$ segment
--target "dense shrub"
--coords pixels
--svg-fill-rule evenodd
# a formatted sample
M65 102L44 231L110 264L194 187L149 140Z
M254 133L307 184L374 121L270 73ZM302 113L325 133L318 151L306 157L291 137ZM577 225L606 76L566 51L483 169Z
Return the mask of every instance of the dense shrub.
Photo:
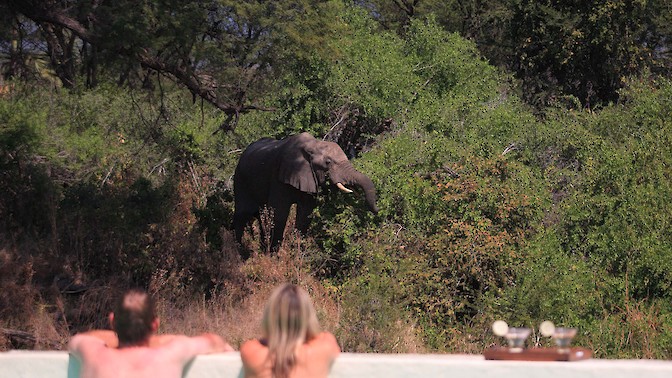
M670 244L669 218L670 178L669 108L661 105L669 101L670 85L668 81L652 82L633 80L623 93L621 102L607 107L596 113L557 112L541 127L537 138L529 140L536 150L534 159L541 167L551 190L553 204L542 221L546 229L527 249L530 259L518 273L517 284L505 292L503 300L496 300L501 315L530 326L549 319L561 324L579 327L582 331L577 342L592 346L598 356L666 358L672 347L665 334L669 328Z
M374 231L372 231L359 241L361 249L357 266L340 286L340 299L343 306L337 336L343 349L355 352L377 352L416 353L426 351L419 326L408 305L410 301L406 296L405 287L408 282L405 278L416 262L410 258L406 250L408 245L396 225L386 224Z

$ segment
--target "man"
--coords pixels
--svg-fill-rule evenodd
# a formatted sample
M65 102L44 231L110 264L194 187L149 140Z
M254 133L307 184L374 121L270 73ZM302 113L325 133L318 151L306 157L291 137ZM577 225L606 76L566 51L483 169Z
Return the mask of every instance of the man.
M233 348L217 335L207 333L194 337L178 335L154 335L159 326L159 320L156 315L154 302L148 294L139 290L131 290L120 299L113 313L109 315L110 323L114 331L95 330L75 335L69 343L69 351L81 361L81 378L134 377L140 378L149 377L181 377L185 365L197 355L211 353L233 351Z

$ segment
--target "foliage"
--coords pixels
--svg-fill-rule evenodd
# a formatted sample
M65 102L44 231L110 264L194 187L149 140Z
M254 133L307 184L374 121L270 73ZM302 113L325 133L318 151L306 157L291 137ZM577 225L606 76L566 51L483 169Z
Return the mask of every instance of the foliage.
M432 17L425 21L414 21L410 23L405 40L404 54L414 55L415 61L412 69L422 84L422 90L415 89L417 100L412 112L417 118L409 122L415 122L427 129L448 132L456 130L445 130L446 127L454 127L456 123L463 122L473 112L483 113L488 108L482 106L486 103L490 103L490 108L496 108L502 101L499 86L502 80L493 67L481 59L475 45L456 34L444 31Z
M48 176L48 170L39 164L34 163L45 137L43 125L45 114L35 111L26 104L3 100L0 104L0 179L0 189L3 194L0 198L0 211L3 221L3 229L29 234L47 234L51 229L51 222L48 216L54 216L53 197L57 196L57 189Z
M192 210L197 220L198 227L205 233L205 240L213 250L221 250L224 246L221 232L222 228L230 228L233 223L233 216L234 208L232 207L233 201L233 194L230 188L223 187L220 182L220 186L214 189L210 195L206 198L205 203L202 207L194 207Z
M315 56L300 62L283 80L280 86L283 90L278 97L280 111L274 122L279 134L284 136L301 131L309 131L317 135L324 135L331 140L338 141L350 155L355 155L369 143L371 138L385 128L391 117L399 113L413 98L413 90L419 87L418 79L410 69L412 62L401 49L403 42L393 33L374 33L375 24L360 11L351 8L343 18L343 22L347 27L336 40L332 41L329 46L336 53L332 56L324 57Z
M493 317L506 317L512 325L535 327L543 320L551 320L559 326L575 326L585 331L587 325L601 316L603 299L599 281L600 272L594 271L589 263L574 258L563 250L560 242L554 233L548 232L539 235L527 245L527 259L520 261L524 264L519 271L519 279L502 297L488 296L495 313Z
M446 139L423 137L413 131L409 134L398 134L381 144L379 148L367 154L364 164L377 180L381 216L391 223L382 229L375 227L365 234L357 231L368 224L357 222L358 217L340 208L333 219L317 226L325 229L323 245L329 257L317 261L322 273L337 272L336 277L346 285L363 278L374 292L368 295L386 295L383 288L398 284L397 299L391 303L409 310L421 325L422 334L431 348L443 349L456 342L450 338L458 334L459 325L476 315L481 309L484 294L500 295L515 281L517 266L524 256L520 251L538 219L541 200L533 197L532 187L538 185L523 166L501 159L462 159L458 156L452 157L444 150ZM386 240L378 236L380 232L404 235ZM387 276L379 266L396 268ZM323 207L318 215L328 216ZM361 274L368 271L377 272L371 275ZM456 332L435 332L442 329ZM365 247L372 242L376 247ZM334 261L342 263L334 267Z
M304 50L328 54L325 42L340 25L333 20L340 7L339 1L217 1L123 1L95 3L84 1L31 1L17 3L4 1L1 5L16 22L10 23L9 32L0 34L0 47L6 44L10 63L5 71L6 77L15 77L27 70L29 56L48 57L54 74L65 88L75 89L82 85L92 89L100 84L113 82L156 90L163 95L162 76L190 91L194 99L199 98L225 113L228 119L218 126L223 129L234 129L240 115L253 110L267 109L261 101L264 95L273 91L272 83L294 59L304 57ZM34 46L45 46L45 54Z
M594 2L558 1L521 1L503 0L483 2L479 0L465 1L386 1L370 0L361 3L383 27L405 34L414 20L434 17L445 30L456 32L474 41L483 55L494 65L514 73L521 82L522 96L527 103L535 105L540 110L545 106L562 100L564 96L571 95L578 99L583 106L590 107L614 101L618 96L618 90L625 85L625 78L648 69L666 75L670 73L669 43L672 5L669 0L645 1L610 1Z
M448 169L441 169L434 173L430 179L440 200L440 207L433 212L437 228L424 235L424 245L417 253L418 268L412 275L410 289L411 302L419 317L431 328L442 328L458 324L475 315L479 311L483 295L501 293L513 283L516 276L517 266L524 257L520 252L528 235L532 232L539 205L521 187L517 187L513 169L504 161L471 160L470 166L458 165ZM446 340L429 340L435 346L442 345Z
M338 42L339 55L333 79L338 87L337 94L342 101L347 100L359 105L367 116L379 120L394 114L399 114L411 100L413 90L418 88L420 84L418 79L409 69L413 62L401 50L402 42L396 35L389 33L374 33L375 26L370 19L365 17L360 12L352 12L346 20L350 27L350 33L342 36Z
M621 104L606 109L587 126L605 140L605 148L594 151L592 156L594 163L587 167L586 178L579 194L568 204L566 232L572 236L567 242L566 248L586 257L597 266L603 266L613 275L623 278L629 274L630 295L637 299L667 297L672 278L669 274L670 243L669 214L665 210L671 191L669 178L672 155L669 136L669 109L662 104L669 101L670 81L662 81L652 86L636 82L623 94L624 100Z
M539 159L551 184L554 205L544 219L547 230L533 242L528 250L532 258L520 272L518 284L506 292L502 300L492 299L499 303L501 313L529 326L548 319L567 325L576 326L585 331L577 341L592 345L599 356L639 357L662 358L670 349L670 339L658 336L660 331L669 328L669 317L665 314L669 300L669 218L665 203L669 197L669 166L670 162L668 108L662 105L669 101L670 82L665 79L655 82L633 79L621 96L621 102L596 113L571 113L555 118L552 124L559 139L548 139L547 129L538 140Z
M414 320L407 305L408 301L405 297L404 277L412 266L412 260L405 257L403 236L399 235L395 226L390 224L385 224L375 232L369 232L364 239L358 240L362 245L359 259L360 263L348 280L340 285L341 301L344 305L337 335L343 349L355 352L376 352L415 353L425 351Z
M671 348L670 186L672 82L647 73L620 81L618 102L582 111L580 95L560 97L537 119L517 94L516 82L480 57L481 42L471 42L440 27L456 17L442 11L456 2L418 1L415 15L392 19L384 13L372 17L360 7L373 1L345 7L338 2L183 2L141 2L136 9L110 3L94 11L75 1L69 9L90 10L111 22L99 33L121 33L117 41L134 53L92 65L93 43L74 50L77 80L71 88L48 88L30 74L1 88L0 101L0 323L63 341L72 331L103 325L97 313L105 310L113 287L145 286L160 294L184 319L197 318L206 325L217 309L237 309L244 322L215 316L212 323L250 324L272 286L284 280L308 284L317 302L325 305L319 314L347 351L477 353L497 340L484 330L496 318L535 327L543 320L580 327L577 344L591 347L599 357L668 358ZM340 144L353 159L353 165L372 179L377 189L379 214L368 213L358 193L349 197L329 187L322 190L308 236L289 235L277 256L253 250L251 259L243 263L229 228L233 208L231 180L240 151L261 136L283 136L305 130ZM520 35L529 27L550 46L551 31L562 38L584 8L551 7L518 2L495 3L490 10L460 9L476 18L498 10L503 20L513 19L504 4L526 12ZM530 57L532 73L566 53L574 53L563 67L580 65L579 52L615 37L604 18L593 19L607 34ZM226 111L195 99L210 69L218 72L218 97L266 106L271 112ZM12 12L12 23L0 27L0 39L29 24L16 2L0 4L0 9ZM145 50L170 67L148 68L134 59ZM611 9L599 4L589 10L620 22L619 1ZM175 75L189 71L184 80L199 79L198 87L182 88ZM78 75L95 66L99 81L94 86ZM26 33L14 52L23 52L38 35ZM95 53L107 57L118 45L107 40ZM333 19L322 35L308 33ZM76 39L84 37L61 29L53 31ZM20 346L13 340L0 340L2 347ZM613 55L616 62L635 54ZM237 118L235 131L223 131ZM163 17L174 6L175 19ZM246 99L233 96L244 88ZM110 83L114 77L127 86ZM436 15L418 18L425 11Z

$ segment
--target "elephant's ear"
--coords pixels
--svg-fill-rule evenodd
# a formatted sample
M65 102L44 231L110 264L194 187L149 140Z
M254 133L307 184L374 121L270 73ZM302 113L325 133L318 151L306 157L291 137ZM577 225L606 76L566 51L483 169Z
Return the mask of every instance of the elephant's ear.
M318 187L317 179L312 169L309 161L310 149L299 146L290 146L290 148L286 148L279 164L278 179L282 182L288 184L304 192L313 194L317 193Z

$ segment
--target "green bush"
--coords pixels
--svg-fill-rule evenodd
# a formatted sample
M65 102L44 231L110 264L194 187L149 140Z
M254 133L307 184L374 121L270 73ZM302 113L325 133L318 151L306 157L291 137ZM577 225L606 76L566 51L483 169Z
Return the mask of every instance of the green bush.
M666 81L651 83L634 80L623 94L621 103L608 106L597 113L581 112L548 112L549 118L527 142L532 148L524 156L541 167L552 197L551 205L542 221L545 231L525 250L530 259L518 273L515 283L499 298L492 297L490 302L502 317L530 326L545 320L580 328L577 343L591 346L599 357L661 358L670 352L670 340L659 333L669 328L669 289L671 283L669 213L666 208L671 197L669 176L671 163L669 109L659 105L669 101L670 83Z
M368 232L355 242L360 245L359 262L355 268L351 268L350 273L339 286L340 298L343 307L338 329L337 336L344 350L356 352L384 352L406 353L422 351L424 347L421 336L416 332L417 329L405 287L408 283L406 278L416 262L409 257L406 251L407 243L396 225L386 223L375 229Z
M672 149L669 136L672 125L668 120L670 109L658 106L669 98L671 83L663 82L644 91L641 83L635 82L630 90L624 93L625 102L605 109L588 122L588 128L604 140L604 147L589 151L591 162L584 171L580 189L567 203L567 222L564 227L568 239L566 248L588 259L596 266L603 266L611 276L624 278L628 275L629 294L638 299L669 297L669 289L672 284L672 252L671 248L672 234L668 226L671 214L666 208L672 195L672 187L669 180L672 161Z
M0 194L0 217L4 226L3 230L19 234L26 233L28 238L40 235L49 235L53 231L53 222L55 215L55 206L54 201L59 195L58 187L51 180L48 165L44 164L45 157L42 153L42 145L48 140L44 125L46 116L44 112L36 111L32 105L24 101L12 99L0 102Z

